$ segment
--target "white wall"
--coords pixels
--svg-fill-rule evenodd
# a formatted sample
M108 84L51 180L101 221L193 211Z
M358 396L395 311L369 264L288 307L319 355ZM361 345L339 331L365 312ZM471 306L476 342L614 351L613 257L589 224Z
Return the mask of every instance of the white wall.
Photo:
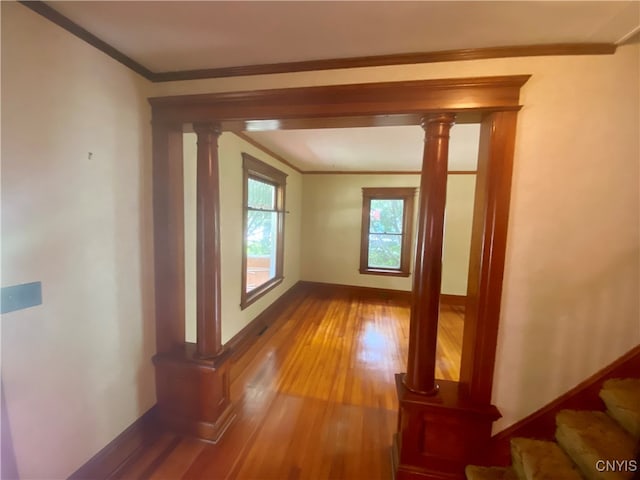
M226 132L219 137L219 158L221 182L220 189L221 216L222 340L224 344L275 300L300 280L300 259L302 200L302 175L232 133ZM246 152L288 174L285 195L285 208L288 212L285 217L284 260L284 282L245 309L240 310L242 262L242 226L243 212L242 205L243 183L242 152ZM186 258L186 341L196 342L195 294L195 238L196 220L194 209L196 202L196 134L188 133L184 137L185 180L185 197L189 200L185 202Z
M20 478L66 478L155 403L154 378L151 357L155 350L151 224L150 111L145 99L148 82L113 60L20 4L2 1L2 286L41 280L43 305L2 315L2 379Z
M362 187L419 187L420 175L391 175L323 174L319 175L303 175L302 280L402 290L412 290L412 275L408 278L359 274L362 203ZM447 205L443 259L442 293L466 296L472 214L475 185L475 175L449 175L447 190ZM419 206L417 194L414 209L412 252L415 248L416 220Z
M638 43L619 47L615 55L534 57L364 68L165 83L153 85L154 95L162 95L420 79L529 74L533 76L522 89L516 144L507 256L493 400L504 415L495 428L504 428L553 399L640 343L640 242L638 180L640 176L639 71L640 48Z

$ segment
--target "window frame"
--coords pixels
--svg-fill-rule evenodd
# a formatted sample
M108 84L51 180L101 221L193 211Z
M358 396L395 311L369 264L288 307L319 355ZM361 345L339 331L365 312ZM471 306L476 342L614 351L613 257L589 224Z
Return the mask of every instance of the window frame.
M241 288L241 300L240 307L242 311L284 281L283 269L284 263L284 226L286 179L288 175L274 167L246 153L242 152L243 182L243 230L242 253ZM277 235L276 250L275 273L274 277L251 291L247 293L247 243L248 211L248 183L250 178L255 180L273 185L276 189L275 198L275 210L277 214Z
M371 188L362 188L363 199L361 231L360 260L359 273L364 274L405 277L411 276L410 267L412 255L412 234L414 203L417 187L373 187ZM400 269L369 267L368 263L369 253L370 217L371 203L373 199L396 200L403 200L403 223L401 248Z

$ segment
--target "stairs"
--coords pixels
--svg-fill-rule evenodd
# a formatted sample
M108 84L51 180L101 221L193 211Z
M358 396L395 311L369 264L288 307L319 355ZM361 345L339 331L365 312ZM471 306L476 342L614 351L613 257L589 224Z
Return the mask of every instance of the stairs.
M466 476L468 480L619 480L640 479L640 379L611 379L604 383L599 395L606 407L606 412L563 410L556 415L556 442L524 438L511 438L512 466L507 468L470 466L466 467Z

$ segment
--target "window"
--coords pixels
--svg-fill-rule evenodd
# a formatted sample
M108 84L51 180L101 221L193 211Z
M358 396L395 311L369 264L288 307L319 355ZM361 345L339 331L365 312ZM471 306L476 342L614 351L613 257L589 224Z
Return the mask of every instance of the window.
M243 206L244 210L243 227L243 251L242 274L241 309L245 308L280 283L283 279L284 229L284 206L286 174L243 152Z
M362 233L361 237L360 274L370 274L400 276L409 276L410 272L413 212L413 205L416 188L363 188Z

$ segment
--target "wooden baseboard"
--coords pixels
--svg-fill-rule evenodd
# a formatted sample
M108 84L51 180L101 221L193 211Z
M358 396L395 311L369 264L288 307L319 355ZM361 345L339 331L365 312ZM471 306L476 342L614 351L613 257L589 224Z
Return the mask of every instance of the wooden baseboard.
M304 288L314 290L323 290L329 293L334 293L338 292L356 294L370 296L383 299L394 300L404 302L411 302L412 291L388 289L379 288L318 282L306 281L301 281L300 283ZM466 307L467 297L463 295L441 294L440 299L443 305Z
M446 305L453 306L466 307L467 297L463 295L445 294L440 294L440 303Z
M598 395L600 388L605 380L612 378L640 377L640 345L628 352L608 366L593 375L550 403L511 426L492 437L491 458L487 459L489 464L500 465L508 465L510 461L509 441L513 437L531 437L552 440L555 432L555 417L560 410L567 409L592 410L601 410L605 407Z
M404 302L410 302L412 293L411 291L398 290L358 286L307 281L301 281L300 283L305 289L315 291L323 291L329 294L344 293L369 296L387 300L394 300Z
M229 351L233 360L237 359L243 355L252 345L278 318L278 316L282 311L298 293L302 290L304 282L299 281L284 293L270 305L253 319L224 345L224 350Z
M144 447L148 445L158 437L160 429L157 419L156 405L139 418L107 445L73 473L69 476L69 480L101 480L115 477L125 464L141 452Z

